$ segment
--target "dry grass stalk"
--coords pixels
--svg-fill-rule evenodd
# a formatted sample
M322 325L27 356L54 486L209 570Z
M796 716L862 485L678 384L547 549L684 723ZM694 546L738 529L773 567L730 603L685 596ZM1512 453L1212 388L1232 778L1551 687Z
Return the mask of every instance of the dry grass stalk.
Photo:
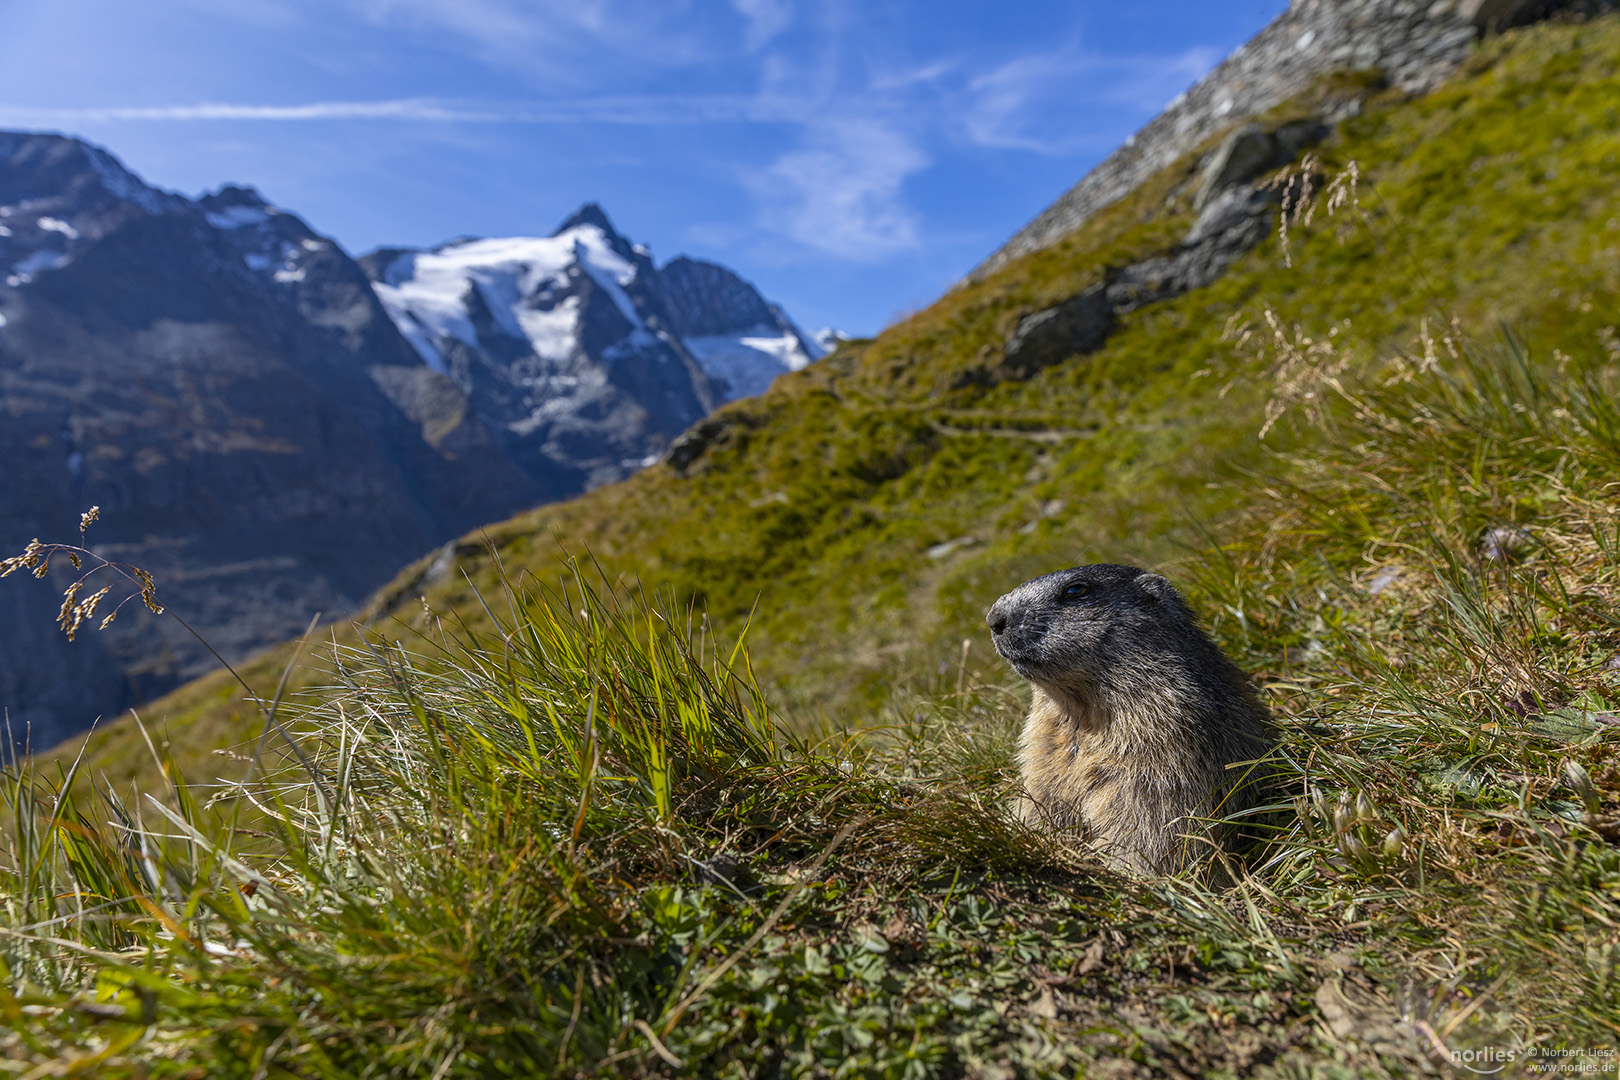
M1359 200L1360 166L1355 160L1349 161L1346 166L1331 178L1322 190L1323 200L1317 198L1321 175L1319 156L1313 152L1305 154L1299 162L1283 169L1264 185L1267 190L1279 190L1282 195L1278 227L1279 240L1286 267L1293 268L1290 229L1310 227L1320 206L1330 218L1348 206L1365 224L1368 220Z
M156 583L149 572L132 564L105 559L86 546L86 530L99 519L100 506L94 506L80 515L80 544L43 543L36 538L18 555L0 560L0 579L26 568L36 579L43 579L49 574L53 557L62 556L81 574L66 586L56 623L71 642L86 622L95 618L102 604L117 585L117 581L103 587L81 600L80 595L95 574L106 572L123 579L132 589L100 621L98 629L107 629L127 602L137 598L152 614L163 615L166 609L156 601ZM86 559L91 564L85 569Z

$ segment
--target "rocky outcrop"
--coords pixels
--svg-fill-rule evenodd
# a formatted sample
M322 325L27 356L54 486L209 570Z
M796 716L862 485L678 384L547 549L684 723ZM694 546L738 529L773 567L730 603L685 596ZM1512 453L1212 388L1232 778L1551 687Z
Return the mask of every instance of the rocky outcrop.
M1293 161L1307 148L1321 141L1329 132L1328 126L1317 118L1284 123L1272 131L1254 123L1242 125L1227 136L1216 149L1207 156L1200 169L1199 186L1194 198L1194 209L1203 210L1213 198Z
M1272 183L1251 180L1212 190L1200 214L1176 250L1134 263L1110 273L1106 293L1115 314L1120 314L1212 284L1236 260L1263 240L1274 229L1279 205L1285 201L1285 189ZM1256 164L1263 159L1255 155L1247 159L1257 173L1273 166ZM1241 132L1237 137L1249 142L1249 133ZM1223 170L1222 175L1230 179L1232 174Z
M1037 312L1023 318L1008 339L1004 354L1006 375L1013 378L1027 378L1040 369L1051 366L1074 354L1091 352L1101 346L1115 325L1115 312L1106 286L1097 285L1058 305Z
M684 475L688 468L730 430L731 425L724 418L708 418L693 426L674 440L665 456L665 462L677 472Z
M1238 128L1205 158L1193 204L1202 210L1176 249L1107 271L1104 284L1096 285L1061 303L1023 317L1006 340L1001 364L993 369L975 367L964 376L967 381L994 382L1009 378L1027 378L1037 370L1101 347L1121 315L1211 284L1234 262L1270 233L1279 204L1285 201L1287 187L1267 177L1271 171L1287 164L1326 133L1326 127L1313 121L1299 121L1271 130L1252 124ZM1291 175L1287 185L1303 185L1303 174Z
M1389 83L1410 93L1424 93L1438 85L1468 57L1479 34L1538 19L1560 10L1594 11L1613 7L1611 0L1295 0L1283 14L1170 105L968 275L970 281L984 278L1017 256L1049 246L1087 222L1097 211L1129 194L1146 179L1225 130L1254 117L1309 89L1318 78L1335 70L1378 70Z

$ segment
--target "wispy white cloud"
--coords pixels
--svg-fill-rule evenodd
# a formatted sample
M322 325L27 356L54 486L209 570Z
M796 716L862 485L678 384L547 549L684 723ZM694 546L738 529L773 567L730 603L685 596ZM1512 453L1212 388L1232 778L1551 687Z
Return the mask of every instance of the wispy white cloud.
M404 99L381 101L335 101L288 105L245 104L224 102L172 105L57 108L0 104L0 123L31 125L61 123L96 123L134 121L300 121L323 120L387 120L453 122L491 122L510 118L496 112L450 106L428 99Z
M962 125L970 141L977 145L988 147L1044 150L1049 148L1049 141L1033 137L1028 130L1032 112L1046 105L1053 85L1072 77L1073 61L1056 55L1031 55L1017 58L970 80L967 89L967 104L962 113Z
M692 20L692 3L663 0L342 0L346 7L374 26L387 31L429 32L444 44L543 84L585 87L611 72L623 73L627 62L644 68L673 69L711 56L714 42L707 40L700 20Z
M1046 154L1070 154L1098 147L1098 141L1111 142L1116 136L1106 133L1111 126L1085 123L1087 114L1106 110L1135 118L1151 116L1210 69L1216 58L1212 50L1197 48L1171 55L1102 56L1072 47L1055 52L1023 55L968 80L960 115L961 129L971 144L996 149L1020 149Z
M634 126L660 126L722 122L792 123L805 117L810 105L791 98L717 94L713 95L629 95L486 104L449 102L426 98L367 101L325 101L289 105L217 102L144 106L41 107L0 103L0 123L18 126L66 125L140 121L161 122L237 121L257 122L348 121L383 121L488 124L555 124L604 123Z
M351 5L375 24L388 27L414 26L441 29L489 47L502 49L563 39L577 32L598 36L610 24L608 0L351 0Z
M731 0L732 7L747 20L748 25L745 37L745 44L750 51L760 48L787 28L793 17L793 9L789 0Z
M804 146L778 156L768 167L746 177L760 205L760 225L811 249L854 261L871 262L917 246L919 220L902 195L905 178L927 167L931 160L906 134L881 121L865 119L823 122L812 129Z

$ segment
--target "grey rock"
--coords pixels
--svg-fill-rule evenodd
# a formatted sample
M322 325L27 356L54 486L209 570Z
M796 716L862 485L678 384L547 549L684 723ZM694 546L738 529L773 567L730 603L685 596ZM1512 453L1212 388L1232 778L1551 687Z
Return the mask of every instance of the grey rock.
M1321 75L1348 66L1381 70L1389 84L1411 94L1427 93L1453 74L1471 53L1480 33L1544 17L1556 11L1575 10L1591 14L1615 9L1615 0L1463 0L1463 5L1410 3L1405 0L1297 0L1283 13L1189 89L968 274L967 281L981 280L1016 257L1057 243L1105 207L1130 194L1144 181L1222 132L1240 126L1312 87ZM1351 114L1358 105L1341 100L1329 120Z
M1544 0L1460 0L1457 13L1483 31L1498 31L1528 22L1546 15L1551 6Z
M1115 325L1115 314L1105 285L1096 285L1059 304L1024 317L1007 340L1004 352L1004 368L1011 377L1023 378L1076 354L1091 352L1101 346Z
M1235 260L1258 244L1270 231L1273 208L1283 195L1279 188L1253 185L1228 190L1212 199L1188 233L1179 251L1131 264L1112 276L1107 288L1107 299L1119 315L1212 284Z
M1238 258L1258 244L1271 230L1271 216L1284 194L1281 186L1267 183L1251 183L1225 188L1212 196L1177 250L1136 262L1110 274L1108 280L1060 304L1023 317L1007 340L1001 364L996 369L972 368L958 382L990 385L1008 378L1022 379L1075 355L1097 350L1112 332L1120 315L1210 285ZM1271 133L1259 132L1263 139L1250 139L1271 157L1249 156L1249 164L1234 174L1258 172L1257 160L1273 164L1288 145ZM671 455L671 462L688 460L686 448L680 455Z
M1244 186L1223 191L1207 204L1184 238L1183 247L1194 247L1219 238L1236 229L1242 229L1248 237L1248 226L1257 219L1265 217L1271 208L1281 198L1278 190Z
M730 431L732 424L729 417L712 417L693 426L676 438L671 444L664 458L665 462L679 473L684 474L697 460Z
M1477 546L1478 555L1482 560L1502 564L1517 562L1533 550L1536 545L1533 533L1522 526L1495 526L1484 531Z
M1263 171L1270 168L1278 156L1278 144L1274 135L1257 124L1244 124L1226 137L1209 156L1201 171L1200 185L1194 201L1194 209L1202 209L1212 197L1236 185L1249 182Z
M1377 596L1397 582L1405 573L1404 568L1397 564L1392 564L1380 568L1363 586L1370 595Z
M1298 158L1303 151L1321 142L1331 133L1330 123L1318 118L1305 118L1281 124L1273 133L1275 152L1270 168L1278 168Z

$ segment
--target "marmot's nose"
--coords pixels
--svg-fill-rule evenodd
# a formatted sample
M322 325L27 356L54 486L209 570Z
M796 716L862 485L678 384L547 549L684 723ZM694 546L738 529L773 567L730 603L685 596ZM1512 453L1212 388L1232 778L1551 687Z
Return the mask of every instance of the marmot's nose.
M1007 597L1002 597L987 613L986 620L990 627L994 636L1001 636L1011 625L1015 625L1021 621L1022 610L1014 610L1014 605L1010 604Z

